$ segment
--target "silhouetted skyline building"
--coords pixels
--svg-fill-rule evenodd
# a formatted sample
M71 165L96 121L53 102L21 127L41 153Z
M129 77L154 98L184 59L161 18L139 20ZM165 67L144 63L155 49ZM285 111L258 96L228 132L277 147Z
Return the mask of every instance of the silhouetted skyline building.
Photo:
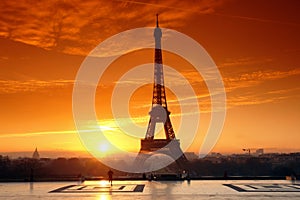
M32 156L33 159L40 159L40 156L38 151L37 148L36 148Z

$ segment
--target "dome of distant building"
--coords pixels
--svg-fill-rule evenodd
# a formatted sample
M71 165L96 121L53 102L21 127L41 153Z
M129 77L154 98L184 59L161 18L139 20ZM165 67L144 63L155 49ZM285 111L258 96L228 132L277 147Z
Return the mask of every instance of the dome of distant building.
M39 159L40 158L37 148L36 148L33 154L32 158L35 159Z

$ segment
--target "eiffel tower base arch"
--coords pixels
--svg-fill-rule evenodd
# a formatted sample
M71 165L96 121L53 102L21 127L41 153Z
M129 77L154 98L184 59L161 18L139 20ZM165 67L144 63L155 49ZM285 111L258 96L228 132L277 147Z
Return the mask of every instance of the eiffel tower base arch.
M170 157L174 161L175 161L178 167L178 171L188 171L190 167L189 166L189 162L182 151L180 147L180 143L178 139L169 140L163 139L154 139L150 140L146 139L142 139L141 142L141 148L135 160L134 164L134 168L135 168L137 173L141 173L155 171L163 168L166 167L172 163L172 162L166 160L162 158L159 158L158 163L154 163L156 164L154 170L152 164L146 161L150 160L152 156L161 155L165 155Z

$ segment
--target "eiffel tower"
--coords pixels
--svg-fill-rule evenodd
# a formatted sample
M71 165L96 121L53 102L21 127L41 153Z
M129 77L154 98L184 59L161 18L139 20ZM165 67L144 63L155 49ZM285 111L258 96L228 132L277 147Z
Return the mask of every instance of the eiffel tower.
M188 161L180 147L180 143L178 139L176 139L173 127L170 118L170 112L168 111L164 81L163 68L162 59L161 42L162 32L159 27L158 18L158 13L156 16L156 28L154 29L155 47L154 81L153 90L152 107L150 113L150 118L147 129L145 138L141 140L141 148L138 155L136 159L136 165L138 165L140 169L143 169L146 160L150 157L155 154L164 154L169 156L175 160L178 166L183 170L187 168ZM163 123L165 135L166 139L154 139L155 132L155 128L158 123Z

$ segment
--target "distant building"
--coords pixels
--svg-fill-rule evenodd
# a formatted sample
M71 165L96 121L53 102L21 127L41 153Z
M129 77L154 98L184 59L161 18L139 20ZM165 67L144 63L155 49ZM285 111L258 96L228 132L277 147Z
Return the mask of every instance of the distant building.
M222 154L220 153L214 152L212 152L208 155L211 157L222 157Z
M38 152L37 148L36 148L33 154L32 158L35 159L40 159L40 156Z
M258 149L257 149L255 153L257 155L263 155L264 153L264 149L262 148Z
M184 154L188 160L194 160L198 159L198 156L193 152L185 152Z
M209 154L204 158L203 159L203 160L208 161L212 163L217 164L222 162L222 155L220 153L212 152Z

